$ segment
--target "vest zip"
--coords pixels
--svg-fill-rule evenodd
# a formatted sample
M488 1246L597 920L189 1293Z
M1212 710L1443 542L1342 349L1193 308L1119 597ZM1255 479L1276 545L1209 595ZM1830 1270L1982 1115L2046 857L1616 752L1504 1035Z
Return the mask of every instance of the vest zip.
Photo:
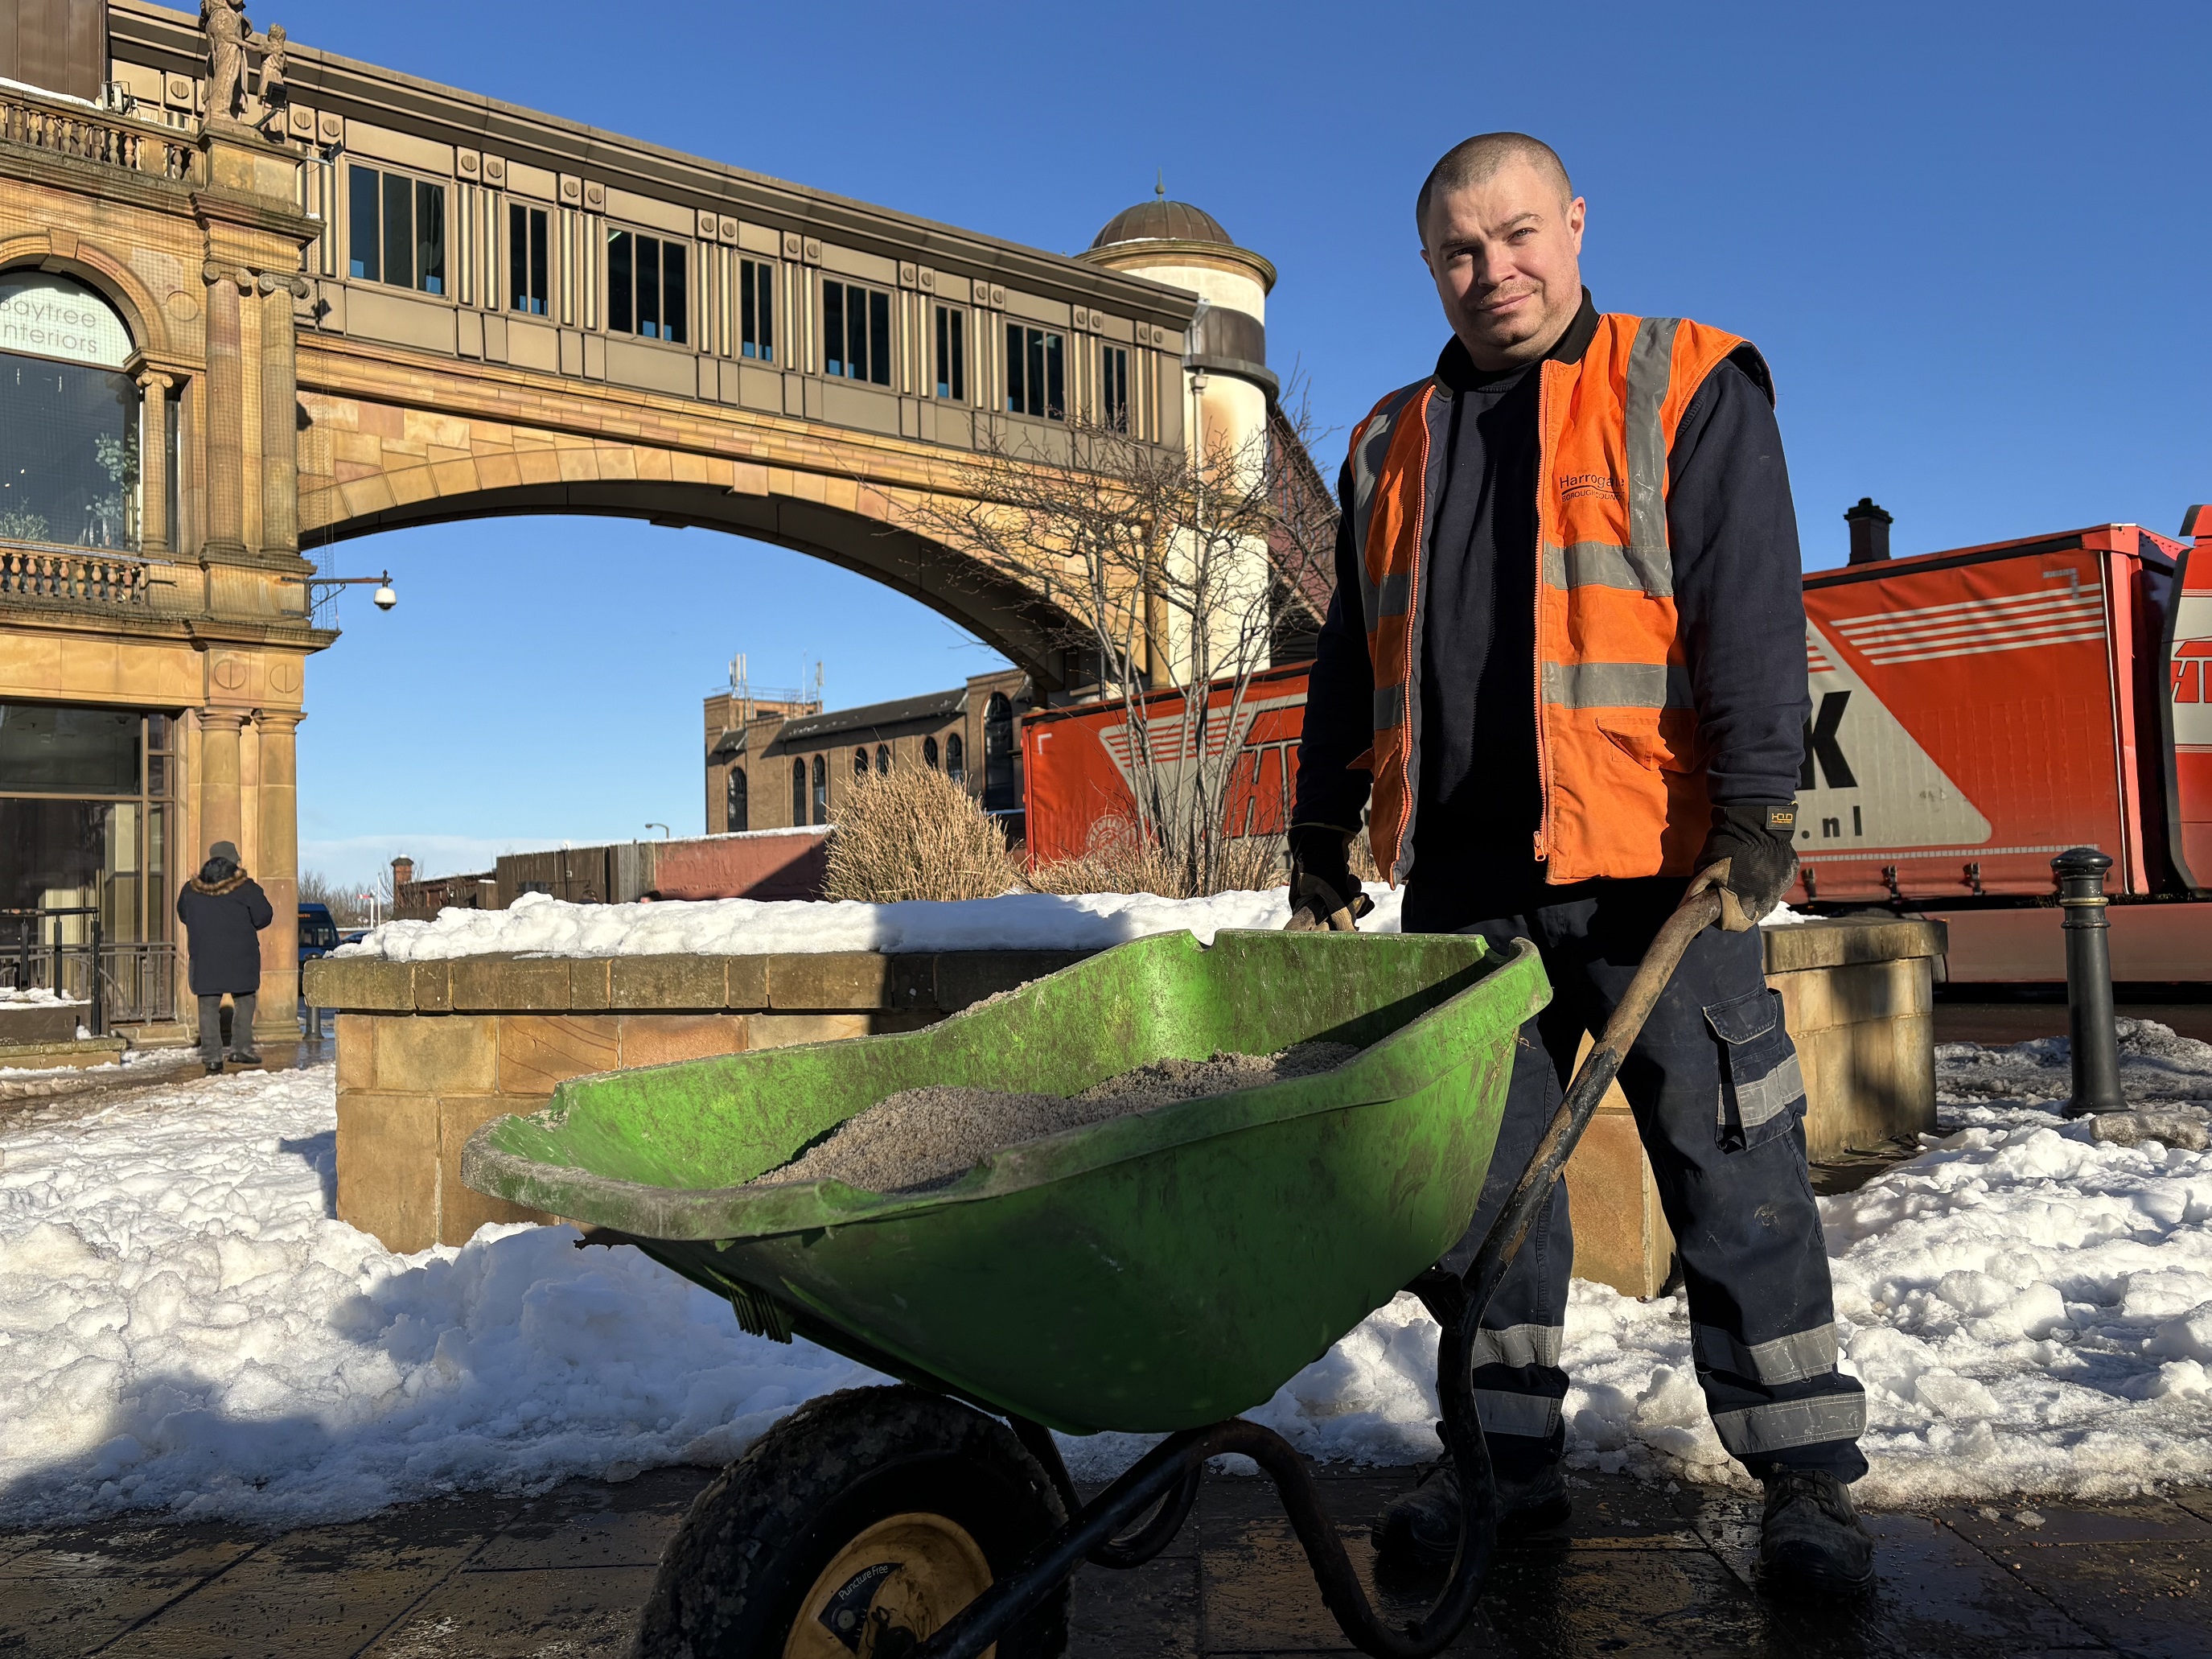
M1533 836L1533 857L1540 862L1547 860L1548 836L1551 795L1542 686L1544 597L1544 552L1547 532L1545 510L1546 481L1549 475L1552 447L1549 413L1553 379L1548 361L1539 364L1539 451L1535 484L1535 544L1532 551L1535 562L1533 689L1536 768L1539 794L1539 821Z

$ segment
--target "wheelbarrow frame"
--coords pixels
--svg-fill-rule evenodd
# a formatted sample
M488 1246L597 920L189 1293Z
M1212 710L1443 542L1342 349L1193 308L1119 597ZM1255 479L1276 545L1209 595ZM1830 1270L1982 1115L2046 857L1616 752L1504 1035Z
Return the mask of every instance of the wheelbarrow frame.
M1457 1473L1462 1501L1462 1541L1447 1584L1423 1618L1393 1627L1370 1603L1301 1457L1283 1436L1239 1417L1170 1434L1088 1504L1082 1504L1049 1430L1000 1408L981 1407L1004 1419L1053 1481L1072 1517L1010 1575L998 1581L911 1652L910 1659L977 1659L1085 1563L1126 1571L1153 1559L1176 1538L1194 1505L1206 1462L1225 1453L1249 1455L1273 1481L1329 1611L1351 1644L1377 1659L1429 1659L1458 1638L1474 1611L1495 1557L1498 1498L1472 1382L1472 1346L1481 1316L1691 939L1720 917L1720 901L1711 890L1693 890L1659 931L1627 993L1576 1073L1553 1119L1464 1274L1431 1268L1405 1288L1420 1298L1440 1326L1437 1382L1444 1446Z

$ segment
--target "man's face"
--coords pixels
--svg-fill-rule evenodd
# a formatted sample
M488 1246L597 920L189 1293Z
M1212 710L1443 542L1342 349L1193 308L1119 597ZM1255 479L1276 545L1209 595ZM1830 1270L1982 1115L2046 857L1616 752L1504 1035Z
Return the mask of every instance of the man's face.
M1431 204L1422 256L1433 276L1447 320L1480 370L1499 371L1540 358L1563 335L1581 306L1579 255L1586 210L1583 198L1562 202L1555 180L1526 162L1513 159L1486 179L1437 197Z

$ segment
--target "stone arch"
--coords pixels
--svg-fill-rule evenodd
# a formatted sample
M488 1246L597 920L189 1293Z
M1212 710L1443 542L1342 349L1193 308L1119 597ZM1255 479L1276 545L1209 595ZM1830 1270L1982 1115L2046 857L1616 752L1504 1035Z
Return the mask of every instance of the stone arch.
M159 300L138 275L100 247L70 235L40 232L0 240L0 274L29 268L82 282L99 294L123 319L140 356L155 361L171 361L176 354L168 320Z
M641 519L664 527L714 529L792 549L872 578L957 623L1022 666L1045 690L1062 686L1067 618L1042 596L989 574L963 555L902 525L930 492L915 483L877 484L811 470L549 428L535 428L303 391L309 428L300 435L301 551L382 531L489 517L583 514Z

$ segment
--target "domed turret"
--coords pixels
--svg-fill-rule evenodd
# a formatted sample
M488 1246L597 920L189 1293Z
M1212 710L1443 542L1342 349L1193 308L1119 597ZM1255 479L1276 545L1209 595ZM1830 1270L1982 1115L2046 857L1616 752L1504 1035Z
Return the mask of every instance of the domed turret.
M1194 204L1166 199L1163 183L1156 188L1155 198L1125 209L1109 220L1091 243L1092 252L1121 244L1140 241L1180 241L1235 246L1234 240L1212 216Z

